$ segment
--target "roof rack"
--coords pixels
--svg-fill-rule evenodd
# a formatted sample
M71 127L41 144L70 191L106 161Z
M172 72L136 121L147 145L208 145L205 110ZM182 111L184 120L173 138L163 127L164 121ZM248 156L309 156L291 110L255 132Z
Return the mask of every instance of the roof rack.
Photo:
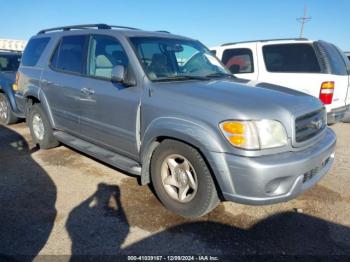
M162 30L158 30L154 32L166 33L169 34L171 33L168 31Z
M140 29L130 27L122 26L111 25L103 24L84 24L80 25L75 25L60 27L51 28L42 30L37 33L40 34L44 34L48 32L57 31L68 31L74 29L89 29L93 28L100 29L109 29L116 28L134 30L138 30Z
M289 40L302 41L306 41L310 39L304 38L281 38L279 39L270 39L256 40L246 41L234 42L222 44L221 46L234 45L234 44L245 43L261 42L278 41Z

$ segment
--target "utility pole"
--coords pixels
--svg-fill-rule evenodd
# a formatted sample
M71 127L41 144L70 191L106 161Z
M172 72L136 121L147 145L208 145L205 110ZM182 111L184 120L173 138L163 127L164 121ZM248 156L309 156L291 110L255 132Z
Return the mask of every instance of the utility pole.
M301 29L299 38L302 38L303 36L304 27L305 23L306 23L312 19L312 17L307 17L307 8L305 4L304 9L304 13L303 17L297 18L297 21L301 23Z

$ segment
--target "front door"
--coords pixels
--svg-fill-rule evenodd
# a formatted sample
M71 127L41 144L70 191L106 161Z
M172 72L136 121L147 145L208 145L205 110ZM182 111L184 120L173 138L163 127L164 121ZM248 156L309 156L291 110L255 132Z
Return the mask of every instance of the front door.
M142 90L139 86L126 87L119 83L115 83L111 81L111 77L112 69L118 65L122 65L126 70L129 75L131 73L127 56L121 44L114 37L102 35L94 35L90 37L87 66L87 72L88 78L81 94L82 98L80 103L81 113L81 133L86 139L103 146L130 157L136 157L138 154L137 142L139 109Z

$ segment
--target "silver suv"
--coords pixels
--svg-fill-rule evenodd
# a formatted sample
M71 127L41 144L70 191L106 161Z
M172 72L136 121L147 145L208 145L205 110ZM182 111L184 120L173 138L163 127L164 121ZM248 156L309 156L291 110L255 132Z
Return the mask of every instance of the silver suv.
M199 217L210 211L223 199L253 205L268 204L290 200L311 187L325 175L333 163L336 140L334 132L327 127L325 109L319 100L303 93L271 84L245 85L246 81L237 79L198 41L164 32L148 32L132 28L95 24L55 28L41 31L28 42L19 70L17 102L25 114L34 142L44 149L55 147L61 142L132 174L139 175L142 185L151 182L160 201L173 212L186 217Z

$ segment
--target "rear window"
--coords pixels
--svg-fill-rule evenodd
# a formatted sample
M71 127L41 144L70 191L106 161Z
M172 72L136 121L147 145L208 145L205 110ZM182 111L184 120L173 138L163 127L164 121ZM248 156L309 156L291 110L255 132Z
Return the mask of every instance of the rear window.
M51 60L51 66L56 69L68 72L82 74L84 70L84 50L86 42L86 36L82 35L75 36L67 36L62 38L60 43L56 49L53 56Z
M350 65L349 61L347 61L345 54L342 53L335 45L322 41L318 41L318 44L321 50L326 54L332 74L341 75L346 75L350 73Z
M250 49L244 48L239 48L235 49L229 49L225 50L222 57L222 61L225 65L233 74L242 73L250 73L254 72L253 59L252 52Z
M22 59L22 65L27 66L35 66L37 63L41 55L48 43L50 39L49 37L44 37L42 38L38 38L30 40L25 49Z
M19 55L5 54L0 54L0 72L10 72L17 71L17 70L19 66L21 56Z
M276 45L265 45L263 48L263 54L267 71L272 72L301 73L320 73L321 69L314 50L313 46L309 44L280 44Z

